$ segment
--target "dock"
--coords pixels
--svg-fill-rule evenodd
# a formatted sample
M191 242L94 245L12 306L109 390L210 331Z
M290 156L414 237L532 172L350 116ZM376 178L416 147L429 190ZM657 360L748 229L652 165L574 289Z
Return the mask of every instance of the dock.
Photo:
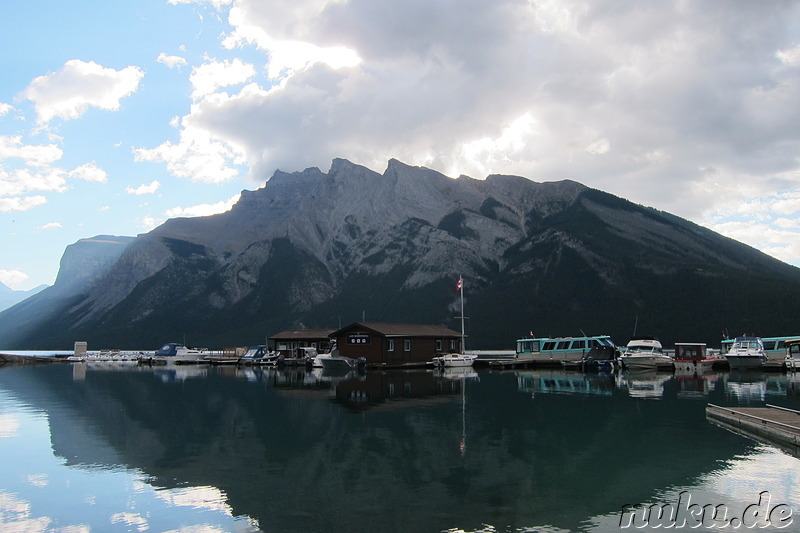
M767 407L725 407L709 404L706 409L706 417L712 423L741 435L778 447L796 457L800 457L800 412L768 404Z
M547 366L554 367L562 367L561 361L547 361L537 360L532 357L524 357L526 356L516 357L502 357L486 360L479 360L475 362L487 365L492 369L499 370L521 368L528 368L531 366L536 366L543 367Z

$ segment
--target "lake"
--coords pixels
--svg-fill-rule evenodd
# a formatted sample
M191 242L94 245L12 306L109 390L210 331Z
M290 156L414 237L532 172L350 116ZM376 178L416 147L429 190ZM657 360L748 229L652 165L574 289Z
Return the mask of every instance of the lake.
M426 371L368 372L364 375L328 376L318 371L205 366L155 367L107 363L51 364L0 367L0 529L4 531L299 532L599 532L664 528L702 531L754 526L760 531L797 531L800 526L800 461L790 453L721 428L706 420L705 405L800 407L800 379L790 374L716 372L697 377L658 373L597 375L557 370L473 371L455 375ZM665 509L659 522L647 509Z

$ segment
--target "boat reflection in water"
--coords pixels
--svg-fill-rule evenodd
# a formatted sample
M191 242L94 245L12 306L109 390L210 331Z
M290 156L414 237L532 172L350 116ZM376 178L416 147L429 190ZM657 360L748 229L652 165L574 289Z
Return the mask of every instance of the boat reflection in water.
M345 532L526 531L604 532L617 530L622 505L675 501L680 490L690 491L694 503L727 504L733 513L746 507L763 490L769 490L774 501L799 506L800 463L778 451L707 423L704 401L696 401L695 390L717 405L732 405L741 400L727 388L738 383L726 373L703 376L704 382L683 383L678 375L586 374L562 371L372 372L334 376L305 370L208 366L203 374L182 377L151 367L127 371L87 370L81 379L74 379L71 364L0 368L0 455L5 459L0 474L0 526L21 530L23 519L49 523L41 529L168 531L172 530ZM795 384L784 376L768 376L766 392L771 403L800 408ZM674 462L663 459L688 446L693 450Z

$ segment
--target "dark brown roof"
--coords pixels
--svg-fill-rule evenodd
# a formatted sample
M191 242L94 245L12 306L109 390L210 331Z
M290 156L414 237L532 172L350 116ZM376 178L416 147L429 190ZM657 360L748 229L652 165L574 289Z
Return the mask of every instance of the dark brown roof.
M395 336L400 337L460 337L460 333L451 329L436 325L419 324L385 323L357 322L336 331L332 332L331 337L355 328L361 328L368 329L382 335L389 337Z
M331 334L336 330L333 329L298 329L294 330L284 330L270 337L270 339L280 340L295 339L328 339Z

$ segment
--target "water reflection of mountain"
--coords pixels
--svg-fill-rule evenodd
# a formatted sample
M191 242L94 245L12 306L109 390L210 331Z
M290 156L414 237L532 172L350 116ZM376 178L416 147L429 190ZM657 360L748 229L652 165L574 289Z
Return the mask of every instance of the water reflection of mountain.
M255 517L266 531L438 531L456 527L473 530L490 523L510 530L548 524L576 531L587 517L616 512L622 505L649 500L658 489L686 485L753 447L747 440L706 423L703 402L679 400L673 379L667 381L660 402L631 397L624 388L604 379L590 381L599 394L529 394L515 373L481 373L479 380L467 380L463 405L460 383L427 372L368 374L359 386L384 397L369 409L354 409L346 400L347 378L338 382L281 376L265 370L258 373L211 369L203 376L167 379L155 369L124 372L90 372L75 380L68 365L2 369L0 386L49 414L54 451L74 464L121 464L144 471L157 486L215 486L225 493L235 514ZM678 461L669 460L679 449L692 449ZM465 454L458 448L465 430L467 438ZM725 392L710 389L710 402Z

